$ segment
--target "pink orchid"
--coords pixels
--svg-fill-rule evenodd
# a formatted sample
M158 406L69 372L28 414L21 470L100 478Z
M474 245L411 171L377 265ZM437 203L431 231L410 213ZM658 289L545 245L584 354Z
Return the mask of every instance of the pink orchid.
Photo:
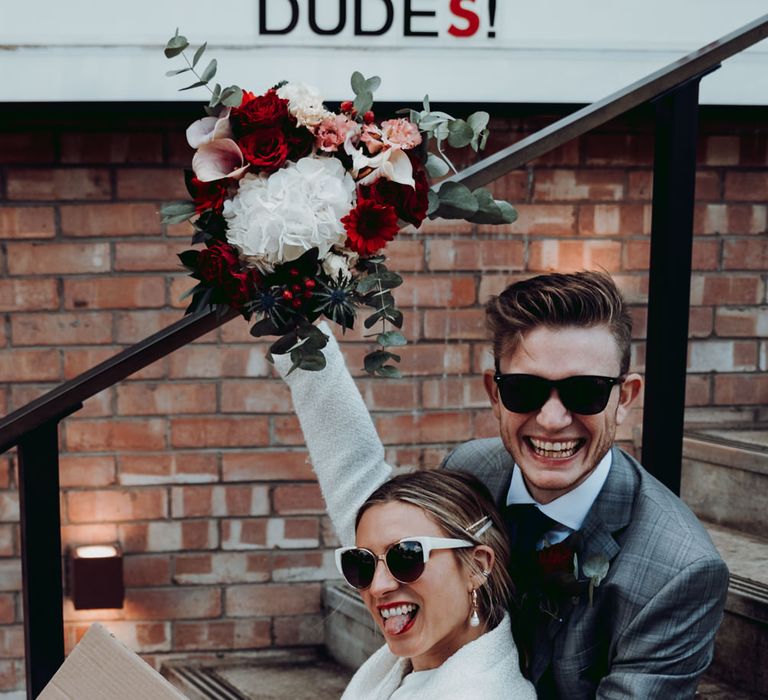
M352 175L360 185L370 185L381 177L404 185L408 185L415 188L415 181L413 177L413 169L409 157L399 148L394 147L386 149L371 157L366 156L362 150L353 146L349 138L345 143L345 152L352 157Z
M236 142L228 138L222 138L201 145L192 160L192 167L196 177L204 183L229 177L235 179L241 178L248 169L250 164L244 162L243 154Z
M218 117L211 116L200 119L189 126L186 131L187 140L190 146L196 149L202 145L219 139L232 138L232 132L229 120L231 108L226 107Z
M369 153L374 154L378 153L385 145L383 141L383 136L382 132L376 124L364 124L362 127L361 136L360 140L366 145Z

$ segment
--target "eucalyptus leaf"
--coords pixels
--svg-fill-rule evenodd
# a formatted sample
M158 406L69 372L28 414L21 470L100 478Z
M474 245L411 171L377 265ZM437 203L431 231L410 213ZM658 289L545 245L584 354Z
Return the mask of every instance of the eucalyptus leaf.
M323 353L318 351L307 353L301 353L301 357L299 365L300 369L307 371L322 371L326 366L326 359Z
M179 35L177 30L177 34L168 41L164 50L164 53L167 58L172 58L182 53L189 45L186 37Z
M380 309L364 320L364 324L365 328L369 329L385 316L385 309Z
M355 95L357 95L367 89L366 81L363 75L360 72L356 71L352 73L350 81L351 83L351 87Z
M475 134L480 134L488 125L490 117L489 113L482 111L471 113L466 121Z
M455 118L449 114L445 112L437 110L429 111L429 116L434 116L442 119L448 121L454 121Z
M430 110L430 105L429 98L428 94L424 96L423 101L423 106L425 111L429 112Z
M364 359L364 367L367 373L371 373L384 366L388 361L393 360L397 362L401 360L400 356L385 350L377 350L366 355Z
M397 328L402 328L403 322L403 315L401 311L392 307L385 309L385 318Z
M183 202L175 202L166 204L161 207L161 222L167 224L174 224L181 223L188 220L195 212L195 207L194 202L188 201Z
M379 88L381 84L381 78L378 76L373 76L365 81L365 86L367 90L371 92L375 92Z
M401 378L402 374L400 370L396 367L392 365L385 365L376 369L375 374L382 377L391 378Z
M439 142L443 141L449 137L450 133L449 128L449 124L446 122L442 122L434 131L433 135Z
M463 120L457 119L449 123L448 128L449 132L448 141L449 145L455 148L462 148L470 144L474 136L474 132L470 126Z
M237 107L242 103L243 95L242 89L236 86L231 86L224 89L221 94L220 101L224 106Z
M425 165L427 171L430 177L437 178L445 176L451 170L447 163L441 158L432 153L429 153Z
M484 188L477 188L473 193L478 203L479 208L476 214L466 219L473 223L498 225L512 223L516 220L518 215L516 209L510 204L503 200L496 200L488 190Z
M371 92L367 90L364 90L356 95L353 105L354 110L360 115L362 115L369 111L373 105L373 96Z
M385 270L378 275L381 288L384 289L393 289L403 284L403 278L398 274L394 272Z
M199 81L192 84L190 85L180 89L179 91L184 91L199 87L206 85L206 81Z
M487 130L485 131L484 131L479 141L479 150L484 150L486 146L489 135L489 131Z
M199 60L202 56L207 46L207 42L205 42L197 49L194 55L192 63L192 67L196 66Z
M217 69L217 63L216 59L212 59L207 66L200 77L200 80L205 83L209 81L215 76Z
M403 346L407 345L407 340L403 334L398 331L390 331L379 334L377 337L377 342L380 346L385 347Z
M425 117L419 121L419 126L420 130L425 131L431 131L440 125L448 121L442 118L430 114Z
M269 351L270 353L278 355L285 354L294 349L298 341L297 335L295 330L284 335L277 340L270 346Z
M167 77L171 77L177 75L187 72L191 70L192 69L188 67L184 67L186 68L171 70L166 72L165 74Z
M359 279L356 286L356 290L359 294L364 295L372 291L377 288L379 276L373 273Z
M210 107L215 107L219 104L221 95L221 85L217 82L212 91L211 98L209 104Z
M439 214L446 218L459 219L471 217L476 213L479 207L478 201L470 190L465 186L459 183L453 182L445 182L439 189L438 194L440 201Z
M428 195L428 203L427 216L430 216L437 211L440 205L440 199L438 194L433 190L429 190Z

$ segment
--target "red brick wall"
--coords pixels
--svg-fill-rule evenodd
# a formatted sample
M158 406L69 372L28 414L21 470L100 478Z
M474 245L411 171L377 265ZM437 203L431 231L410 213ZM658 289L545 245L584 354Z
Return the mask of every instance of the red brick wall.
M78 613L66 602L67 641L70 646L92 619L103 620L133 647L149 655L237 650L321 642L320 581L333 572L329 549L334 543L286 390L264 359L265 344L253 343L242 320L236 320L93 398L61 427L63 543L120 542L125 550L127 597L123 611ZM65 106L3 109L0 153L0 408L4 414L179 318L184 305L178 298L190 285L174 257L189 243L187 225L162 227L157 212L160 201L186 197L180 170L191 158L182 134L186 125L200 114L197 108ZM435 465L452 442L495 433L478 374L489 364L482 324L481 302L517 276L540 271L601 267L613 273L630 301L636 320L634 364L642 369L650 221L652 137L648 114L640 112L565 146L495 184L496 191L519 206L520 221L503 229L437 222L401 236L391 248L392 265L408 278L398 297L406 313L406 333L414 343L403 351L404 380L359 381L391 458L400 464ZM705 109L702 114L696 212L687 411L689 423L749 423L768 419L768 316L766 309L768 162L768 120L763 110ZM14 456L0 456L0 694L23 683L19 554ZM505 145L551 121L551 116L522 109L496 120L491 148ZM357 369L367 348L356 331L346 347L351 366ZM619 437L629 443L642 412L638 409Z

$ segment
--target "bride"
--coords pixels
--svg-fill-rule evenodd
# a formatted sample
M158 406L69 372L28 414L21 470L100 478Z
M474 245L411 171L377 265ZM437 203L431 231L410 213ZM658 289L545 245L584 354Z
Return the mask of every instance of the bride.
M392 473L360 395L345 368L338 346L332 337L324 351L329 365L321 372L292 372L287 358L276 357L276 364L291 388L295 406L330 515L343 546L335 551L336 565L348 584L356 588L387 643L365 662L351 680L341 700L535 700L534 688L521 674L507 608L512 585L507 570L509 547L501 517L484 487L473 476L448 470L415 472L390 478ZM355 435L341 440L332 426L356 425Z

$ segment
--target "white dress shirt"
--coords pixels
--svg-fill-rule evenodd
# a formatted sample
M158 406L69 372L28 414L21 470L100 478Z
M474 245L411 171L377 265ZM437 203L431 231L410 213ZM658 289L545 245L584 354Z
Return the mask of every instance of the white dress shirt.
M520 504L535 504L541 512L556 521L559 525L546 532L537 545L537 550L561 542L573 532L579 529L603 486L610 469L612 459L610 449L589 476L574 489L546 504L539 504L529 493L519 466L515 464L506 501L507 505Z

